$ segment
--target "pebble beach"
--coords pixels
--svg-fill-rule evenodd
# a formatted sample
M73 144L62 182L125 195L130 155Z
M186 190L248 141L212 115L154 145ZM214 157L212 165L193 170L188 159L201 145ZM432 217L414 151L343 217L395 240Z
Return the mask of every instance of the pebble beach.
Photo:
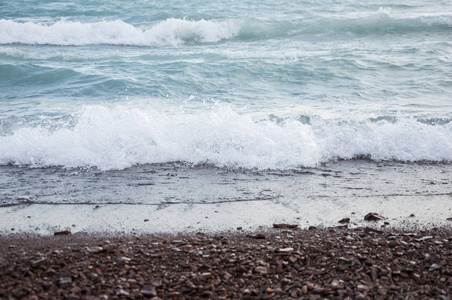
M0 299L197 299L201 298L216 299L449 299L452 291L452 230L448 228L412 231L394 230L372 226L353 228L343 224L333 227L302 230L288 224L275 224L274 228L252 232L241 231L210 234L202 233L166 235L139 235L113 236L60 233L54 236L0 236Z

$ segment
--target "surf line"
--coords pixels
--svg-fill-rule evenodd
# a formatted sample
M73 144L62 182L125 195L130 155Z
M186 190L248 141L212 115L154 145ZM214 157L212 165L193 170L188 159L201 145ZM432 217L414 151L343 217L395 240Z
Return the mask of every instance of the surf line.
M270 201L278 199L282 197L281 195L277 195L277 196L261 198L243 199L220 200L216 201L205 202L201 201L183 202L178 202L170 201L155 203L141 203L119 202L116 203L112 202L99 203L93 202L63 203L59 202L40 202L28 201L16 203L0 204L0 208L27 205L27 206L36 205L95 205L95 208L100 208L101 206L114 205L126 205L149 206L154 206L177 205L190 205L194 204L205 205L210 205L227 203L246 202Z

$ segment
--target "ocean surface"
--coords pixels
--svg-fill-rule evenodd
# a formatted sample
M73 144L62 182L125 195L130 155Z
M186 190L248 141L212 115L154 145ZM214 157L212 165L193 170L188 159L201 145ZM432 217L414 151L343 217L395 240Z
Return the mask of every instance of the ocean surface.
M430 212L419 224L440 223L452 215L452 6L450 1L413 0L360 2L347 0L315 1L244 0L220 1L94 1L19 0L0 2L0 232L29 232L47 233L56 228L71 227L73 231L136 230L145 231L247 227L251 229L277 221L329 224L337 216L386 207L383 212L396 218L412 214L402 208L411 209L419 215L428 208ZM205 223L210 213L216 216L217 223ZM130 215L139 215L140 225L132 221Z

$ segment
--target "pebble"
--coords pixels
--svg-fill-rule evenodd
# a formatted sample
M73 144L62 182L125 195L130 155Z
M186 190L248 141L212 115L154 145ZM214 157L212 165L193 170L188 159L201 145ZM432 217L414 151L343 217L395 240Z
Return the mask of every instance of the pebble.
M262 266L258 266L260 267L257 267L253 270L257 273L262 274L260 275L264 275L268 274L267 268Z
M441 266L437 264L432 264L429 268L429 272L431 272L441 269Z
M351 223L350 222L350 218L344 218L340 220L339 219L338 223L345 224Z
M153 297L157 296L157 292L155 288L155 287L147 285L142 288L140 292L145 296L148 297Z
M116 294L117 296L121 296L130 297L130 293L122 289L118 290Z
M71 231L69 230L63 230L65 231L60 231L54 232L54 234L55 236L60 235L70 235L71 233Z
M59 283L60 288L65 288L70 286L72 282L72 279L69 277L62 277L60 278L58 283Z
M419 241L419 242L428 240L433 239L433 236L425 236L416 240Z
M294 251L294 248L290 247L288 248L280 248L276 249L276 252L279 253L290 253Z
M376 213L371 212L366 215L365 214L364 220L367 221L377 221L384 220L385 218Z

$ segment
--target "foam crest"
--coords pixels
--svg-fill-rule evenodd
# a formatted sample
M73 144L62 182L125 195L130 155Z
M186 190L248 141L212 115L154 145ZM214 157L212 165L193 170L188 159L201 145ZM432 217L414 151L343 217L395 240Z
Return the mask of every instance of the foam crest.
M312 131L309 127L298 122L291 122L283 127L271 122L256 123L249 117L239 115L228 108L194 115L187 114L169 115L147 110L129 109L122 107L110 109L104 107L92 106L85 109L79 116L78 123L72 128L60 128L53 131L41 126L17 129L12 135L0 137L0 164L14 163L19 165L46 166L62 165L67 167L94 166L104 170L113 169L122 169L137 164L183 161L195 164L208 163L219 166L253 168L286 168L298 165L315 165L320 157Z
M452 123L449 122L443 125L436 126L410 118L395 121L384 118L378 121L363 121L329 122L320 121L315 126L314 132L320 144L325 159L331 159L335 158L346 159L351 159L364 156L378 161L383 160L394 160L411 162L422 161L452 161Z
M16 43L46 45L84 45L99 44L145 46L178 45L184 43L196 43L217 42L226 39L230 39L237 35L240 25L236 22L232 20L224 21L213 21L209 20L191 21L183 19L175 19L171 18L156 24L152 27L148 29L139 28L120 20L114 21L106 21L90 23L73 22L63 19L53 24L49 25L31 22L21 23L10 20L0 20L0 44L9 44Z
M328 121L314 116L309 123L293 119L284 119L277 122L269 120L254 121L250 116L240 114L226 107L196 114L181 113L177 114L162 113L154 110L121 107L111 108L100 106L90 106L68 121L47 122L31 126L24 124L8 125L10 130L0 137L0 164L28 165L35 167L55 166L76 167L92 166L103 170L122 169L138 164L159 163L182 161L194 164L208 163L221 167L256 169L288 169L302 166L310 167L332 159L351 159L363 156L378 160L423 161L452 161L452 122L436 125L428 124L411 119L392 121L384 119L377 121Z

